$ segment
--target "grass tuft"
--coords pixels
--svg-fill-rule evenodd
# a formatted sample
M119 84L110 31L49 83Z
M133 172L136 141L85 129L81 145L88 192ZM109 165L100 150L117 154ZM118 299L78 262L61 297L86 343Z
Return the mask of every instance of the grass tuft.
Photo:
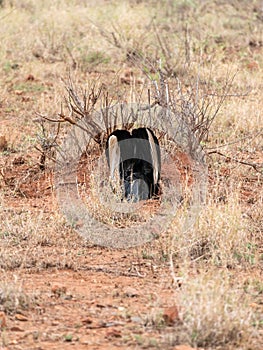
M182 343L186 342L197 347L213 349L260 349L260 344L257 348L259 337L259 330L255 326L258 315L256 315L250 304L249 299L239 284L233 281L226 270L216 271L210 270L208 273L203 271L195 276L187 277L180 289L178 293L178 298L180 306L180 321L175 327L175 332L176 342Z
M0 309L4 312L8 314L12 314L26 310L32 305L33 305L34 299L33 297L24 292L24 291L22 286L23 285L16 280L12 283L8 282L8 283L1 282L0 285Z

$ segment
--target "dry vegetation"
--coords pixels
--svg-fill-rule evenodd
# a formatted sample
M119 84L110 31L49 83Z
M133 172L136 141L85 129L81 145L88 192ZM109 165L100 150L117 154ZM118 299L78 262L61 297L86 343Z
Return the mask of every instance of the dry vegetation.
M179 349L182 344L201 349L258 350L263 348L263 137L262 111L263 107L263 1L214 1L168 0L154 1L58 0L34 1L1 0L0 8L0 233L0 349L67 349L74 344L76 349ZM54 145L70 130L71 124L63 121L58 133L57 124L42 120L39 115L54 119L69 116L66 90L69 74L79 95L82 89L101 88L102 92L94 107L99 108L107 103L148 101L148 93L159 101L166 96L156 96L156 84L160 86L160 74L169 85L170 102L187 120L204 150L208 167L208 187L206 203L195 225L184 229L187 208L181 207L168 231L152 242L136 248L118 250L96 247L81 238L70 224L60 214L53 188Z

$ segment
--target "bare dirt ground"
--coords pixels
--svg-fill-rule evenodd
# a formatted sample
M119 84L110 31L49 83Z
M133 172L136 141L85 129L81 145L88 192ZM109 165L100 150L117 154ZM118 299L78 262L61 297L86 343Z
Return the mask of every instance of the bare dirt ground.
M70 230L68 237L66 233L63 239L75 241L70 248L57 241L57 232L52 232L54 242L49 242L50 237L40 242L41 252L34 253L35 247L27 246L28 237L24 237L25 243L21 258L23 262L16 267L15 259L10 257L11 271L3 269L2 279L6 284L17 282L17 308L12 310L10 315L2 314L2 322L7 325L3 338L7 345L2 349L64 349L73 345L79 349L126 349L159 347L163 343L165 347L170 348L165 338L169 336L169 331L178 317L175 289L180 285L176 286L171 276L169 263L164 256L164 261L153 256L158 254L158 241L155 248L151 245L142 252L140 248L127 250L114 250L85 244L75 231ZM2 174L4 181L4 188L9 188L13 194L6 193L4 200L5 212L16 215L20 213L27 212L38 221L38 214L41 222L51 220L58 210L56 199L54 195L51 172L40 172L37 166L29 166L28 161L23 154L19 155L16 153L2 158ZM65 249L70 249L70 257L65 253ZM22 254L17 250L14 254Z
M163 308L170 306L173 301L173 290L170 286L168 270L163 267L151 266L151 264L134 262L134 257L127 254L89 248L85 259L85 263L79 271L50 269L40 273L20 272L19 277L23 282L24 291L30 295L35 294L34 306L25 311L19 312L8 318L8 349L62 349L74 346L79 349L89 348L94 349L124 349L154 346L162 340L162 324L158 325L159 320L151 319L150 311L156 303ZM12 280L14 274L9 274L5 277ZM158 324L153 326L154 321Z

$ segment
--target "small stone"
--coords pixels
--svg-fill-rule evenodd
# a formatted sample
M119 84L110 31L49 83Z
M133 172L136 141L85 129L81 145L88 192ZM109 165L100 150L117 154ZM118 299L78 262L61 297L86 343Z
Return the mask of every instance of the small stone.
M15 317L16 320L24 322L28 321L28 319L25 315L21 314L16 314Z
M0 135L0 151L6 151L8 147L8 144L5 136Z
M18 341L16 340L12 340L8 343L9 347L11 345L17 345L18 343Z
M66 294L67 289L66 287L62 285L57 284L53 286L52 285L51 291L54 295L59 296Z
M6 316L4 312L0 312L0 330L1 330L5 328L6 328L7 325L6 320Z
M135 289L131 287L127 287L124 291L125 296L130 297L134 297L139 296L139 292Z
M26 79L28 81L34 81L35 79L35 77L31 74L29 74Z
M32 335L34 341L38 340L40 336L40 332L38 331L34 331L33 330Z
M164 309L163 316L164 322L165 320L166 325L173 325L179 318L179 314L177 306L172 306Z
M23 332L25 331L21 328L17 326L12 326L10 329L10 331L17 332Z
M141 324L144 322L142 318L138 316L133 316L130 318L131 322L132 322L136 323Z
M14 93L19 96L23 94L24 92L21 90L14 90Z
M123 335L121 335L121 331L113 328L113 329L108 330L106 333L106 338L119 338Z
M65 294L67 295L64 295L63 299L64 297L64 300L72 300L73 299L73 295L69 294Z
M91 324L93 322L91 318L88 317L82 320L80 321L84 324Z

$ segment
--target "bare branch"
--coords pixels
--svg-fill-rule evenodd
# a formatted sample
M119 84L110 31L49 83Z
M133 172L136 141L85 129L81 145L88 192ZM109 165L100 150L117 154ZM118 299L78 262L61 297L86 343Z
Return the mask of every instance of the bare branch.
M215 150L207 153L209 155L213 154L217 154L229 160L240 164L249 166L253 168L255 170L261 174L262 174L263 168L263 163L253 163L240 160L230 156L228 156L219 151ZM261 171L260 169L261 167Z

